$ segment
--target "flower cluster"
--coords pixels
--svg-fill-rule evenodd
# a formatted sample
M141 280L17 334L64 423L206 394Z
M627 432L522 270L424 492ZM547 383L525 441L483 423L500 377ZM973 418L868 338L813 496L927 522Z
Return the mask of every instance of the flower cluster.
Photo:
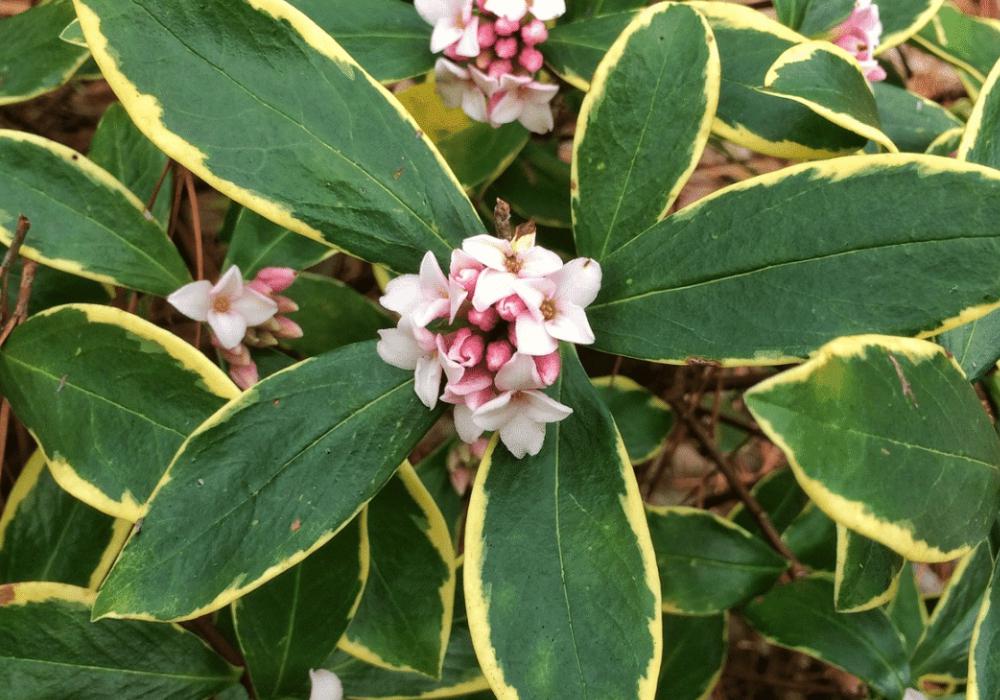
M560 421L573 411L540 391L556 382L561 369L558 341L592 344L594 336L584 310L596 297L601 283L601 266L590 258L577 258L564 264L556 254L536 244L533 232L508 241L483 234L466 239L461 249L452 252L449 276L445 276L432 252L424 256L419 275L403 275L390 282L380 303L401 315L397 328L380 331L379 355L389 364L415 372L415 391L423 403L432 409L439 399L454 406L455 427L463 441L474 444L485 431L498 431L504 444L518 458L541 451L547 423Z
M543 56L538 47L549 38L545 21L556 19L565 12L565 0L415 0L415 7L422 18L434 27L431 39L431 50L435 53L443 52L445 57L438 59L435 68L437 90L448 107L461 107L470 118L496 127L517 121L533 132L545 133L553 129L553 118L550 103L558 90L558 86L537 81L536 77L543 64Z
M879 7L870 0L856 0L855 7L849 17L838 27L834 43L855 56L869 81L874 82L885 80L887 74L874 57L880 43L883 30L879 14Z
M300 338L303 332L296 323L283 315L298 310L297 304L287 297L279 295L294 282L296 273L292 268L270 267L261 269L252 281L245 283L238 267L234 265L229 268L216 284L203 280L190 283L173 292L166 300L180 312L195 321L208 323L211 330L211 341L229 365L229 375L240 388L247 389L259 380L257 367L250 354L249 347L267 347L278 345L278 338Z

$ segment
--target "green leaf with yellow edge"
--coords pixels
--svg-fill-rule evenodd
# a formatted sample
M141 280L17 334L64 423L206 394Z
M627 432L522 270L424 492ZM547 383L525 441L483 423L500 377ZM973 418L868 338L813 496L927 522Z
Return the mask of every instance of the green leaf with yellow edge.
M421 481L433 498L448 527L453 545L457 545L465 511L463 496L456 492L451 480L449 462L452 458L453 451L468 454L471 462L472 458L467 446L456 439L445 442L414 466Z
M645 0L571 0L567 5L566 12L558 21L563 22L573 22L583 18L607 15L638 8L646 4Z
M431 33L433 28L420 17L412 4L396 0L291 0L291 4L306 14L328 33L374 78L385 83L398 81L425 73L433 68L435 56L430 50Z
M900 87L884 82L871 83L878 109L879 122L883 133L894 142L900 151L918 153L925 152L940 135L950 130L962 127L963 123L950 112L937 103ZM950 151L936 155L949 155Z
M413 467L405 462L394 479L388 482L366 507L371 557L371 572L357 612L340 647L368 663L393 670L422 673L433 678L440 678L452 625L455 588L455 552L446 522Z
M833 572L836 567L836 523L832 520L811 501L796 517L782 534L783 541L802 563L815 570Z
M563 370L549 395L575 411L567 419L549 426L539 455L518 460L494 438L478 470L466 523L464 584L472 639L486 679L499 698L530 697L575 699L586 696L611 700L648 700L654 697L662 650L660 585L654 554L634 474L610 413L597 395L571 347L563 348Z
M830 122L877 144L889 152L898 152L897 147L881 128L879 111L874 94L857 60L842 48L824 41L814 41L793 46L781 54L764 77L764 88L767 93L799 103Z
M463 186L468 189L490 183L503 173L529 141L530 133L518 123L507 124L499 128L471 120L465 114L461 108L447 108L437 93L433 77L429 76L424 82L408 88L397 95L400 102L409 112L423 131L437 147Z
M107 572L125 540L131 525L128 521L114 519L91 508L61 489L48 472L43 454L37 450L24 466L7 499L0 522L0 583L24 581L55 581L95 589Z
M1000 89L996 86L1000 78L1000 61L999 60L988 75L976 102L961 141L957 155L960 159L1000 169L1000 139L997 135L997 131L1000 127Z
M1000 669L995 662L1000 655L1000 600L1000 561L992 574L990 586L985 595L977 617L971 644L968 672L967 700L1000 700Z
M71 22L64 27L58 36L62 41L88 50L88 58L89 56L89 49L82 31L79 21L75 17L75 12L74 17ZM71 0L68 0L67 4L71 4Z
M676 506L664 508L647 508L647 517L660 575L663 612L690 615L713 615L724 611L768 590L788 567L788 563L761 539L756 538L735 524L708 511Z
M664 652L656 698L660 700L704 700L710 697L722 674L728 651L728 613L722 613L714 616L696 617L666 614L663 619Z
M885 613L879 609L850 614L836 612L833 603L833 582L827 574L816 574L773 589L764 596L748 604L743 611L744 617L768 642L803 653L840 668L868 683L874 691L890 700L900 700L911 683L907 655L900 637Z
M70 303L110 303L116 294L113 287L67 273L45 266L36 266L28 310L30 316L52 307ZM19 257L12 264L9 270L7 287L10 299L16 299L19 291L22 270L25 260ZM0 246L1 255L6 253L6 246Z
M767 514L778 532L784 532L794 521L808 502L808 497L797 483L791 469L779 469L768 474L755 484L751 493ZM758 537L764 537L756 520L740 501L727 515L733 522Z
M627 10L581 18L574 21L560 22L550 29L548 39L544 45L544 54L548 66L565 81L582 90L586 91L598 65L607 53L608 49L639 12L639 10Z
M622 375L598 377L592 380L598 394L607 406L620 430L631 462L635 465L653 458L661 451L673 426L674 420L670 407L663 401L633 380Z
M56 481L75 497L108 514L134 521L141 517L144 504L184 439L206 418L240 392L220 369L180 338L136 316L111 307L75 303L39 313L17 328L0 351L0 389L19 419L37 439Z
M996 310L971 322L949 330L937 337L936 341L952 355L963 371L969 381L974 382L980 379L993 368L1000 357L1000 310Z
M398 271L414 271L428 249L443 259L462 239L481 230L481 222L445 162L397 100L359 66L341 46L309 18L282 0L259 0L254 2L181 4L144 0L123 4L117 0L74 0L81 26L101 71L138 127L167 154L222 193L288 229Z
M1000 282L988 260L1000 258L1000 173L988 168L922 155L887 154L851 157L795 166L733 185L665 218L602 261L604 286L588 313L599 350L649 360L683 363L689 358L713 359L727 365L778 364L797 361L836 337L869 332L931 336L996 309ZM899 296L898 268L912 270L906 296ZM930 221L924 212L936 212Z
M938 600L930 617L925 631L911 657L911 662L914 676L918 679L948 684L962 682L967 678L970 647L976 622L989 585L994 565L989 543L984 542L961 560L952 575L942 597Z
M837 522L887 546L913 561L943 562L968 552L987 536L996 517L1000 484L1000 442L975 392L952 359L938 345L925 341L884 336L858 336L838 339L824 346L808 363L763 382L745 394L747 405L768 437L783 450L801 486L824 512Z
M951 2L945 2L931 20L911 39L920 47L966 72L976 81L983 82L1000 57L1000 20L972 16L965 13Z
M54 0L3 20L0 24L0 106L25 101L55 89L68 82L88 57L87 49L60 41L60 33L75 16L71 0Z
M838 525L837 530L837 553L835 579L835 608L841 612L858 612L882 606L896 595L906 562L900 555L885 546Z
M37 700L43 698L98 698L184 700L209 697L238 682L240 672L214 653L199 637L177 626L113 620L91 623L90 607L94 599L93 591L65 584L32 582L0 586L0 678L4 679L5 700Z
M331 540L299 564L233 603L233 621L254 687L260 698L305 697L310 688L309 671L320 666L333 651L357 608L368 574L369 552L363 511Z
M926 607L917 586L916 575L912 565L907 563L899 579L899 586L895 596L884 608L903 639L908 654L912 655L924 632L928 619L928 615Z
M878 0L879 18L883 29L876 53L880 54L904 42L929 22L942 6L943 0ZM835 29L851 14L856 0L799 0L802 5L800 25L793 27L810 37L834 39Z
M355 342L377 338L377 330L395 325L385 311L374 302L340 281L330 277L309 273L300 273L293 284L282 294L294 300L299 306L299 310L288 315L304 330L302 338L281 340L282 345L307 356L317 355Z
M413 392L413 374L391 367L378 358L373 341L351 345L299 363L260 382L199 426L180 448L145 510L141 532L132 536L101 589L95 607L94 616L170 620L194 618L223 607L300 562L335 536L385 484L442 411L428 411Z
M525 219L531 219L543 226L564 229L571 228L570 179L571 166L560 157L560 142L554 139L546 142L529 141L511 165L492 184L484 198L485 202L493 202L498 197L508 202L514 212Z
M225 227L229 234L229 244L222 268L227 270L230 265L238 265L245 278L252 278L262 268L271 266L288 267L298 270L309 268L334 255L337 250L325 244L299 235L271 222L253 211L234 203L227 215Z
M718 104L720 65L714 38L706 20L690 6L662 2L638 14L609 49L595 73L577 120L572 167L572 201L574 234L578 254L602 260L666 214L701 157Z
M59 270L100 282L164 296L191 280L181 256L160 226L145 217L145 204L106 171L75 151L52 141L23 132L0 130L0 243L11 245L20 213L31 220L30 236L21 248L21 255Z
M932 141L928 146L925 152L929 155L936 155L950 157L954 157L957 153L963 135L965 130L964 127L956 127L941 134Z

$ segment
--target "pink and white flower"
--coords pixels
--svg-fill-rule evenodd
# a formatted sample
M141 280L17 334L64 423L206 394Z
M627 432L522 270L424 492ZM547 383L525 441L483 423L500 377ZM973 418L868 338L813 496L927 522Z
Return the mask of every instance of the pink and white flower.
M438 53L453 45L455 55L463 57L476 57L480 52L478 33L479 17L473 14L473 0L415 0L414 4L417 11L426 22L434 27L432 34L430 48L433 53Z
M536 133L547 133L553 129L554 121L550 103L559 90L557 85L536 81L529 75L517 75L509 72L497 77L488 76L485 80L477 74L473 76L480 88L488 98L487 109L488 120L494 127L518 121L526 128Z
M566 9L565 0L487 0L484 5L485 9L501 17L517 21L521 20L529 13L539 20L546 21L555 19L565 13Z
M875 53L881 41L883 26L880 20L878 5L869 0L856 0L855 7L850 16L838 28L834 43L852 54L859 62L868 80L872 82L883 81L887 76L885 70L880 66L875 58Z
M308 700L343 700L344 693L342 684L338 676L329 670L320 669L318 670L310 670L311 692Z
M541 303L543 296L534 286L527 284L528 280L537 279L551 274L562 268L562 262L558 255L535 244L535 234L522 236L511 242L484 234L466 239L463 244L463 251L484 266L478 277L472 303L475 309L481 311L508 296L516 293L528 305Z
M379 330L380 339L376 348L379 355L385 362L398 368L415 372L415 393L428 408L434 408L437 404L443 370L438 351L437 336L427 329L415 324L409 316L402 316L396 328Z
M599 263L589 258L578 258L571 261L546 279L533 283L543 296L542 302L537 306L532 306L516 318L515 332L519 352L531 355L547 355L558 350L558 340L579 344L592 344L595 338L584 310L596 297L601 286L602 272Z
M458 310L468 293L456 282L445 277L433 253L428 251L422 260L419 275L407 274L399 276L388 283L384 295L379 299L383 307L410 318L415 325L424 327L434 320L446 317L453 321Z
M196 321L207 322L222 348L233 349L243 340L248 328L262 324L272 318L278 310L278 305L274 300L245 284L239 269L235 264L213 286L210 281L202 280L185 285L168 296L167 301L184 315Z
M444 58L439 58L435 65L435 78L437 90L445 105L450 108L461 107L465 114L474 120L481 122L487 122L487 100L473 76L472 71L478 71L476 67L464 68Z

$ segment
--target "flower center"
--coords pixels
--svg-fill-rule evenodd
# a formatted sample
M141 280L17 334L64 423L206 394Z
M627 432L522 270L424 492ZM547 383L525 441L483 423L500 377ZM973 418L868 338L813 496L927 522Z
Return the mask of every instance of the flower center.
M518 255L510 255L506 257L505 264L507 271L514 274L518 274L521 270L522 266L522 262Z
M554 301L550 299L546 299L539 307L544 320L549 321L555 318L557 311Z
M212 306L213 310L218 313L227 313L231 307L230 299L225 296L220 296L213 299Z

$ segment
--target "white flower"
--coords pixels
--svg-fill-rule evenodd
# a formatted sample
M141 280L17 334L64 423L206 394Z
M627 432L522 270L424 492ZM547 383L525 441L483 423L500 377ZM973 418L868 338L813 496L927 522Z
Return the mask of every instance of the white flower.
M542 382L532 357L518 353L496 375L495 386L502 392L495 398L479 406L473 413L474 423L484 430L499 431L500 439L515 457L522 458L525 454L536 455L541 449L545 436L545 424L561 421L572 413L572 409L552 399L541 391Z
M478 17L472 14L473 0L415 0L414 4L417 11L423 19L434 27L431 39L431 51L436 54L455 44L455 54L465 57L477 57L480 52L478 37Z
M465 299L468 293L455 282L445 277L433 253L428 251L422 260L419 275L408 274L399 276L388 283L384 295L379 299L382 306L412 319L413 323L421 328L437 318L448 317L452 323L461 304Z
M461 107L467 116L476 121L487 122L487 104L485 95L479 87L470 71L480 72L476 68L466 69L444 58L439 58L435 65L435 82L437 91L445 105L450 108Z
M436 335L422 327L415 325L408 316L402 316L396 328L379 330L380 340L377 345L377 352L385 362L401 369L415 371L415 392L422 402L430 408L434 408L437 402L443 369L440 361Z
M190 283L177 290L167 297L167 301L186 316L194 320L208 323L222 347L229 350L238 346L245 336L248 327L258 326L271 319L277 311L277 305L275 301L244 284L239 268L234 265L213 285L205 280Z
M540 20L546 21L554 19L565 13L566 9L565 0L487 0L484 6L486 10L504 18L519 21L529 12L535 17Z
M343 700L344 694L342 684L337 675L330 671L323 669L309 671L311 683L311 692L309 700Z
M569 262L546 279L532 283L545 297L537 307L530 306L516 318L515 333L519 352L531 355L546 355L557 350L559 340L580 344L592 344L595 338L587 318L584 308L594 301L600 289L602 274L600 264L590 258L578 258Z
M553 130L554 122L551 108L549 104L558 92L558 85L537 82L528 76L509 73L497 78L473 74L474 79L488 98L487 114L490 124L496 127L519 120L523 126L533 132L542 134Z
M543 297L541 292L525 282L552 274L562 267L562 262L558 255L540 246L536 247L534 234L522 236L511 242L484 234L465 239L463 243L463 251L485 267L479 274L472 302L476 311L483 311L499 300L516 293L529 306L541 304Z

